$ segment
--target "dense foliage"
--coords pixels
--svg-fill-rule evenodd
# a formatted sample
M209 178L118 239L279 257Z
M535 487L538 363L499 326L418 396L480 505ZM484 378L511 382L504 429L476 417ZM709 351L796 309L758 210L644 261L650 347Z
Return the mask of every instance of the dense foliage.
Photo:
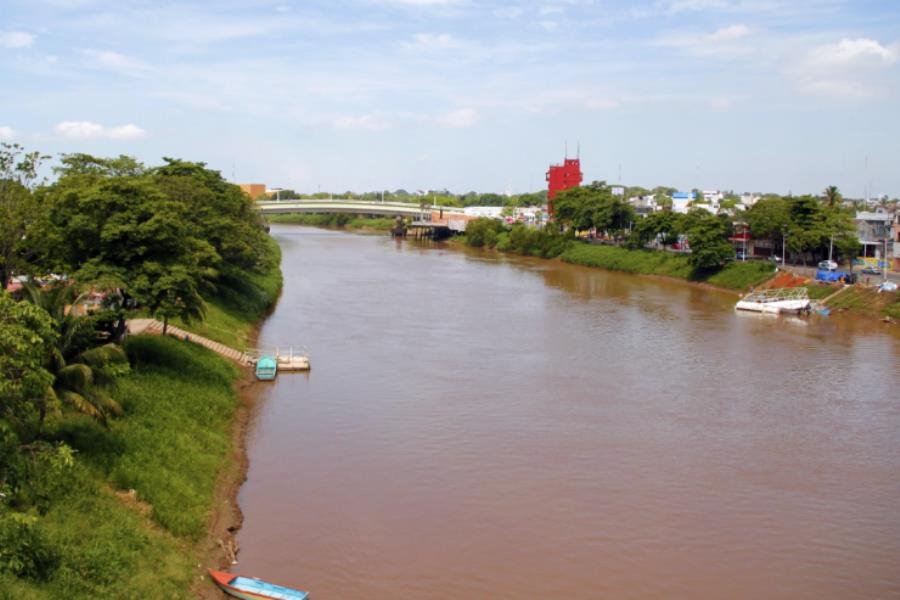
M16 297L0 293L0 597L182 597L191 576L190 558L182 546L199 538L206 527L216 476L230 445L228 430L235 404L234 369L210 353L169 339L130 339L126 352L119 344L125 318L138 312L184 323L201 321L210 313L245 343L250 325L271 306L280 290L279 253L248 197L202 164L167 158L162 166L149 168L129 157L99 158L84 154L63 155L53 182L37 185L36 175L42 156L9 144L0 147L0 276L4 285L14 278ZM116 497L114 490L133 490L131 502L146 502L149 514L162 528L147 528L146 517ZM149 559L169 579L156 584L141 567Z

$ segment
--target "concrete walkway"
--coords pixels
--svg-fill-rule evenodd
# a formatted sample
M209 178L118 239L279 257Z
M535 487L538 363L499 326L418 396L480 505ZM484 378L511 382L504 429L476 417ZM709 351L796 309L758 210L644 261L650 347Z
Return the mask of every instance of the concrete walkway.
M253 365L253 358L247 354L205 337L181 329L170 324L167 329L167 335L196 343L209 349L244 366ZM144 333L161 335L163 330L163 323L157 320L148 318L128 319L126 323L129 336Z

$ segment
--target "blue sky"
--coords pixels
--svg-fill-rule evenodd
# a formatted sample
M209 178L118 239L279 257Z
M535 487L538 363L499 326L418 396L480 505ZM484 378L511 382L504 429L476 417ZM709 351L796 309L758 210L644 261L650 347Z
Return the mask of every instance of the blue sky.
M900 193L900 2L893 0L565 0L515 3L471 0L187 1L0 0L0 138L52 153L81 151L102 155L129 154L155 165L163 155L204 161L230 178L304 190L435 189L519 192L543 188L546 168L580 145L585 180L621 181L630 184L804 193L837 184L849 196Z

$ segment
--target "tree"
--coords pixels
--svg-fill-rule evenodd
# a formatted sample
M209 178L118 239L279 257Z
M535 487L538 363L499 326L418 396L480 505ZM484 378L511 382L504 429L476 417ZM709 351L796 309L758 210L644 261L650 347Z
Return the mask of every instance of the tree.
M167 334L168 321L173 318L179 318L186 322L198 321L204 318L206 311L206 305L200 293L196 277L183 265L164 265L157 263L147 263L138 277L133 281L132 288L134 295L154 316L163 318L163 335Z
M0 425L4 421L9 424L19 439L25 441L32 437L34 431L32 424L39 416L47 412L48 393L53 382L53 376L47 368L49 348L55 343L57 337L50 316L40 308L27 303L16 302L0 290Z
M696 270L702 271L714 269L720 266L728 259L733 256L734 251L728 239L729 233L728 221L704 211L697 211L687 232L691 249L689 261Z
M106 392L115 377L128 371L127 355L117 346L109 343L98 347L99 338L90 317L75 315L71 308L81 303L85 294L79 295L74 285L64 284L42 287L29 283L26 287L26 299L49 315L56 333L53 343L48 346L46 368L53 376L53 385L47 392L46 408L40 411L37 428L39 432L49 411L54 413L60 404L65 404L80 413L88 415L106 425L109 416L122 414L121 406Z
M831 185L824 189L824 197L826 205L830 208L840 207L842 200L842 196L837 186Z
M239 226L232 230L230 223L197 224L191 213L204 198L217 203L216 195L205 194L201 186L194 185L193 178L212 178L215 186L215 176L194 164L169 162L174 174L145 173L110 176L89 172L67 172L45 192L50 208L47 237L54 240L52 255L62 269L82 284L91 283L103 289L117 288L167 319L174 315L190 318L203 315L203 304L199 297L200 289L212 291L222 260L215 247L202 236L210 235L239 266L255 263L256 252L242 248L247 241L245 237L234 241L223 239L226 231L237 231L236 236L247 232ZM235 203L248 204L225 188L225 199L219 206L232 222L243 215L241 206ZM159 177L170 177L166 193L160 189ZM248 219L256 219L256 214L247 214Z
M5 287L10 277L21 271L27 261L27 243L31 229L40 217L40 205L37 203L31 188L37 178L37 172L42 161L47 158L38 152L25 152L21 145L5 143L0 143L0 292Z

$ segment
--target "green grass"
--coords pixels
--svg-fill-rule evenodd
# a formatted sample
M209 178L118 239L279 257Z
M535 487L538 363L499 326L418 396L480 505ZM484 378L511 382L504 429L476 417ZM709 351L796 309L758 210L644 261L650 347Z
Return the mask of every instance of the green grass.
M878 293L875 288L870 288L859 286L852 286L828 302L828 307L834 311L847 311L879 318L887 316L896 319L900 319L900 292L886 292Z
M727 263L721 270L705 278L705 282L715 286L739 291L746 290L771 278L775 274L774 267L769 261L752 261L740 262L736 261Z
M689 263L686 255L677 253L646 250L631 250L620 247L581 243L573 245L560 256L564 262L637 274L650 274L689 279L693 270Z
M642 250L632 250L620 247L580 243L571 245L560 257L564 262L637 274L658 275L708 283L715 286L734 290L744 290L763 282L773 275L774 269L770 263L763 261L729 262L720 270L710 273L697 273L688 262L688 255L664 251Z
M288 213L284 214L272 214L265 216L270 223L297 224L323 227L383 231L388 231L394 226L394 219L389 218L356 216L345 214L309 214Z
M810 283L805 286L808 292L809 298L813 300L821 300L834 293L839 289L838 287L829 285Z
M107 429L86 418L65 419L46 433L52 442L64 442L75 450L75 460L49 499L45 513L29 512L37 518L33 528L54 559L54 567L44 581L15 576L0 569L0 598L188 598L196 567L193 544L204 535L214 507L216 479L230 457L232 420L238 400L232 385L238 374L236 367L204 348L174 339L155 336L130 337L125 347L133 366L132 374L120 378L114 394L125 410L125 416L112 421ZM149 507L148 515L116 496L114 490L135 490L137 499ZM0 522L5 517L0 507Z

